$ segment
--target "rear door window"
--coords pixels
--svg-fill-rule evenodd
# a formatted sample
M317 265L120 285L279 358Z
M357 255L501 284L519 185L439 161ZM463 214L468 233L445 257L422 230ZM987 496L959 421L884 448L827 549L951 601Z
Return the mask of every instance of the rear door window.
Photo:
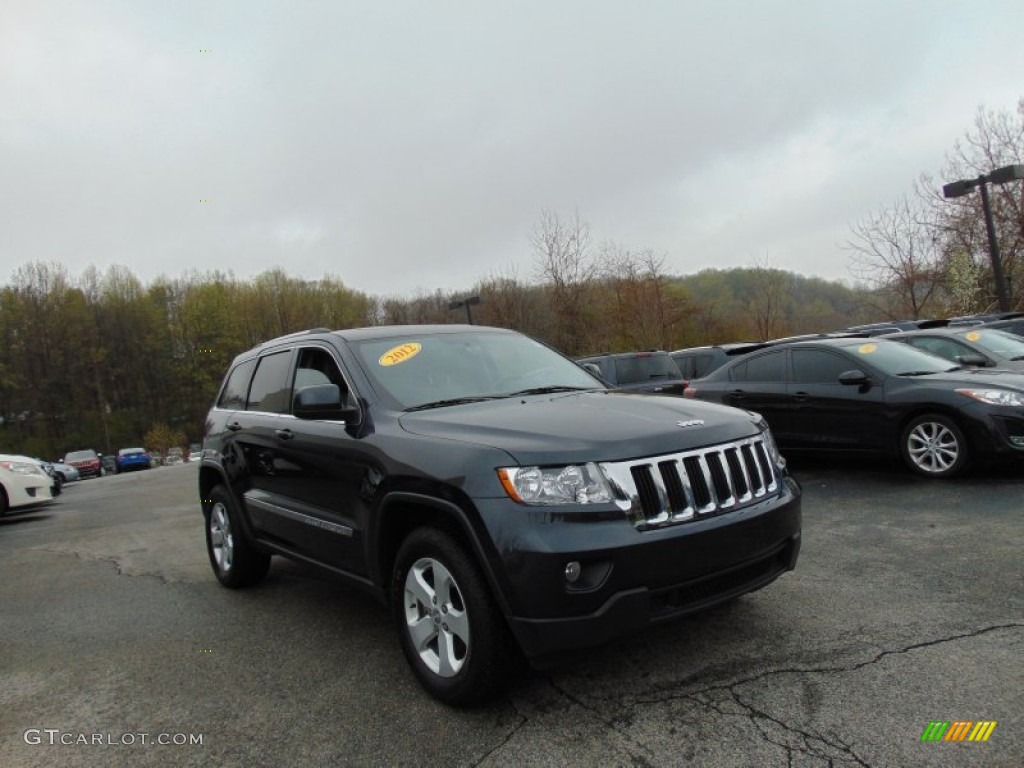
M780 382L785 380L785 350L779 350L752 358L734 368L731 373L731 378L736 381L763 382Z
M290 397L291 389L289 385L290 373L291 351L290 350L261 357L254 375L247 402L247 410L275 413L287 413L290 409Z
M248 360L235 367L230 374L224 386L217 404L219 408L236 410L245 408L246 398L251 374L256 361Z

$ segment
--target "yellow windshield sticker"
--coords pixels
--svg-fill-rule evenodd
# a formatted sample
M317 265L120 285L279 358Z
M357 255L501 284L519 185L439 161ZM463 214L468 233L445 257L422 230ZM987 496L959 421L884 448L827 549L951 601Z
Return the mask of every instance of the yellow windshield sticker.
M978 341L981 337L981 333L976 331L971 331L965 335L965 338L970 341Z
M379 359L379 365L387 367L399 364L407 361L419 353L422 347L420 343L416 342L409 342L393 347L382 354Z
M871 354L877 350L877 345L872 343L862 344L858 349L859 353L864 354Z

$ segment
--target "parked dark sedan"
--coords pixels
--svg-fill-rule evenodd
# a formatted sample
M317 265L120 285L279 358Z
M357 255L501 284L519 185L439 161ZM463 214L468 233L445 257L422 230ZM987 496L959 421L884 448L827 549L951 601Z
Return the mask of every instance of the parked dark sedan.
M934 354L961 365L1004 368L1024 373L1024 339L1014 334L982 326L969 327L952 327L893 334L885 338L902 342Z
M986 456L1024 456L1024 375L996 370L951 366L947 360L896 342L879 339L837 338L769 345L728 364L689 386L685 395L757 411L766 418L782 451L853 451L900 455L917 474L932 478L954 476L963 470L971 459Z

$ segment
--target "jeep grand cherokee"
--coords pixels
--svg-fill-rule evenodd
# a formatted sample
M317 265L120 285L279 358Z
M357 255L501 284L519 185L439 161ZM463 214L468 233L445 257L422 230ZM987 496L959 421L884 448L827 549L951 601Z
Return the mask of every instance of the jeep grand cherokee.
M269 341L235 358L207 420L199 487L209 558L219 582L232 589L256 584L266 575L272 555L283 555L343 575L390 605L405 655L421 684L441 701L466 705L489 698L500 688L513 642L532 661L602 642L760 588L795 566L800 542L800 498L762 418L746 411L673 397L612 391L579 366L538 341L506 329L451 325L305 331Z

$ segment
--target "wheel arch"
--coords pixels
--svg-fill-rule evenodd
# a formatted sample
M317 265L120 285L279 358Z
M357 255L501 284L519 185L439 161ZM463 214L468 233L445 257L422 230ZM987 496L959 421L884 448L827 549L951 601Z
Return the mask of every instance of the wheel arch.
M369 562L372 580L381 587L384 594L390 595L390 580L396 557L402 542L414 528L435 527L450 535L466 548L468 554L475 559L503 615L510 616L506 598L480 535L474 528L466 512L453 502L426 495L408 492L394 492L385 497L378 510L368 537Z
M942 416L952 420L960 430L964 438L969 457L975 455L974 435L970 424L961 417L955 408L939 404L928 404L914 407L905 414L900 420L896 431L897 445L897 452L902 454L902 445L903 437L910 422L919 417L933 414Z

